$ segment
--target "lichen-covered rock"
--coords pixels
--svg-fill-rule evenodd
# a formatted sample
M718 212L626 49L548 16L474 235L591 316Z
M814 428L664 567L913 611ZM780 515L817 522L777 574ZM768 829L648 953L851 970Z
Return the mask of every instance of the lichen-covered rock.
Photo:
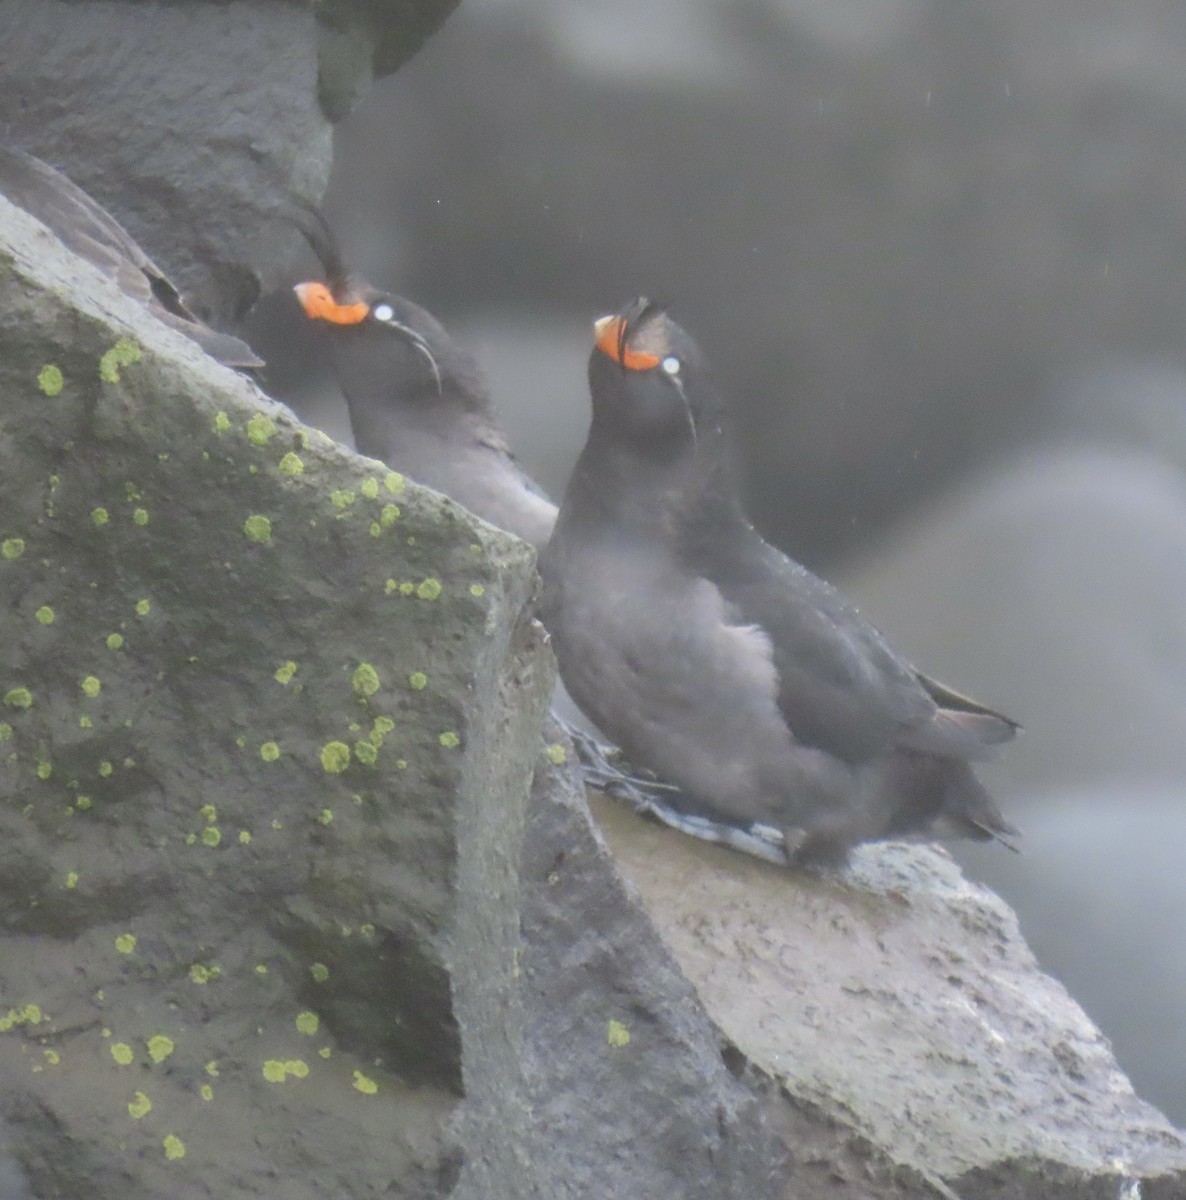
M442 499L327 441L148 315L22 213L0 198L0 1070L13 1143L41 1194L156 1200L162 1196L369 1196L526 1196L519 1078L518 858L529 779L553 672L530 612L534 576L531 550Z
M531 1160L546 1165L554 1197L575 1200L597 1196L650 1200L780 1200L791 1178L789 1151L768 1127L760 1100L731 1073L726 1043L615 865L568 770L545 758L537 769L522 858L525 1018L525 1062L532 1115Z
M767 1093L767 1113L792 1150L797 1165L786 1195L857 1198L1117 1197L1186 1196L1186 1137L1134 1094L1103 1037L1059 983L1041 973L1005 903L963 878L948 856L933 848L890 845L859 848L851 869L833 878L787 871L648 825L609 801L595 805L607 842L707 1011L729 1040L739 1072Z

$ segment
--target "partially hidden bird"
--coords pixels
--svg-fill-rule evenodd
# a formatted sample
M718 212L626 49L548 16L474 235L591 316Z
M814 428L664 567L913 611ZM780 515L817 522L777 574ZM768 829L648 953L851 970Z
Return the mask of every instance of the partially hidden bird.
M294 291L306 317L326 325L337 380L345 399L357 450L454 499L482 519L513 534L542 551L552 533L558 508L513 458L481 367L428 311L404 297L377 288L346 266L335 236L318 209L298 209L288 214L309 241L326 277L295 284ZM616 749L605 746L579 722L577 709L560 691L554 713L578 751L586 784L629 798L635 807L669 823L681 819L662 802L675 789L662 781L638 777L616 763Z
M346 268L336 242L319 213L300 212L294 216L322 265L327 278L299 283L294 289L306 317L327 325L335 375L348 407L356 448L459 502L484 520L518 536L539 549L546 545L556 518L556 507L516 462L510 450L482 372L474 358L455 341L434 316L410 300L375 287Z
M16 148L0 145L0 194L44 224L69 250L90 262L111 279L127 295L141 303L159 319L179 331L224 365L249 372L265 364L241 339L209 327L190 310L177 288L113 215L56 168Z
M1006 842L1017 835L968 765L1016 736L1018 722L925 676L892 649L880 632L841 593L761 538L744 512L730 467L725 404L693 339L658 305L640 298L619 313L598 320L588 370L593 413L587 440L567 488L552 537L541 557L541 618L550 633L563 680L576 702L634 763L679 786L671 825L787 863L842 863L857 842L955 835Z

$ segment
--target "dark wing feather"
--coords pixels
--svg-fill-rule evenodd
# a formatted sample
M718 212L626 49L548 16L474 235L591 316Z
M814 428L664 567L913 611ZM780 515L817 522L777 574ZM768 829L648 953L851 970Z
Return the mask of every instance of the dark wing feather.
M243 368L259 368L264 364L242 340L208 327L192 313L175 286L116 219L66 176L34 157L0 145L0 193L41 221L73 252L86 259L116 282L124 293L148 306L159 318L188 337L225 365Z
M1011 736L1015 726L1006 718L920 676L908 661L896 654L879 631L838 591L761 539L747 524L725 537L706 538L694 552L697 568L717 586L740 622L758 624L770 638L780 682L779 705L795 738L853 763L864 761L894 746L959 758L983 758L989 747Z

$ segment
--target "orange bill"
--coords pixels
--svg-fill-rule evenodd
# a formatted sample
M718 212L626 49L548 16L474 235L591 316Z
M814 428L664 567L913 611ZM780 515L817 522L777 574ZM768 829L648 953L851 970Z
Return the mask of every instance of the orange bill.
M364 302L349 304L339 304L334 298L329 288L322 282L306 282L295 285L294 290L306 315L312 319L317 319L340 325L360 324L370 313L369 305Z
M623 322L621 317L603 317L594 323L596 336L596 347L616 362L628 369L641 371L652 369L660 364L660 356L630 349L623 338Z

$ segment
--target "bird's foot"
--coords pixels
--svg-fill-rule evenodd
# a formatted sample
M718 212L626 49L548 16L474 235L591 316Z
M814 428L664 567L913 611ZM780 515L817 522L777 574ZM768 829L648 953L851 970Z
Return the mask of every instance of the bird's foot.
M603 745L591 734L561 722L573 745L580 763L582 779L585 785L627 801L641 814L657 815L657 809L664 809L663 798L679 793L679 789L652 776L646 776L633 772L622 760L620 751L615 747Z

